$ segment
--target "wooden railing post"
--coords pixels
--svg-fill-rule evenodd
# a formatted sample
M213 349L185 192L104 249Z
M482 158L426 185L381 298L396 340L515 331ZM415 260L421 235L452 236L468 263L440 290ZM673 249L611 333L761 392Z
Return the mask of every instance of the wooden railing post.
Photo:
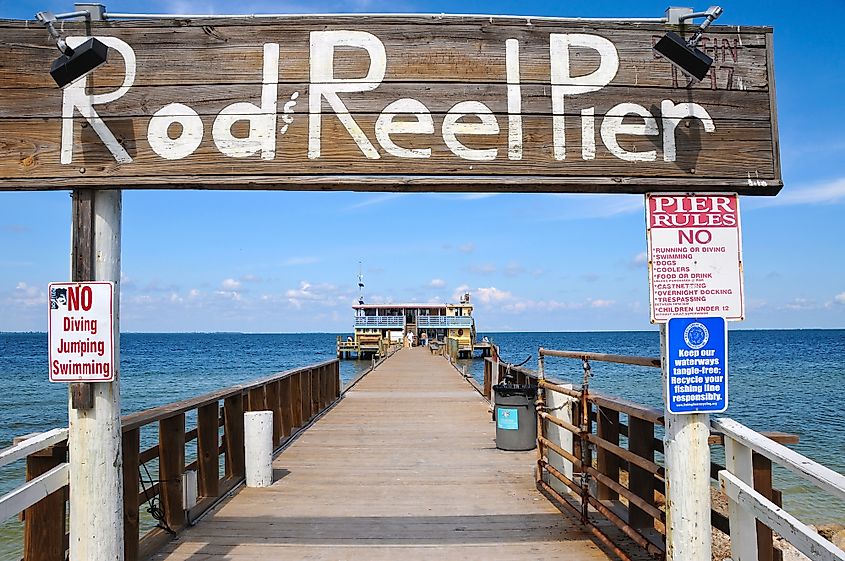
M619 412L605 407L597 407L597 436L613 444L618 445L620 433L619 426ZM620 461L617 456L601 447L597 449L597 470L615 482L619 483ZM619 493L598 481L597 488L597 499L602 500L619 500Z
M215 402L198 408L197 425L197 453L198 475L198 496L202 498L219 496L219 403Z
M321 372L321 368L311 369L310 380L310 417L312 418L316 416L320 410L320 403L319 380Z
M273 445L274 450L280 444L282 436L282 421L280 413L279 381L269 382L265 387L265 391L266 409L273 413L273 429L272 431Z
M292 433L292 428L294 425L293 420L292 397L291 392L292 382L291 375L280 380L279 398L280 402L280 417L282 424L282 433L285 438Z
M628 449L633 453L652 462L654 461L654 427L653 423L628 415ZM628 488L635 494L649 504L654 505L655 501L654 497L655 485L654 475L633 463L629 463L629 481ZM652 516L633 504L629 504L629 524L635 528L653 528L654 524Z
M24 561L51 561L65 558L66 509L65 505L67 488L63 488L51 494L24 511ZM67 444L60 444L29 455L26 460L26 480L30 480L49 471L67 460Z
M335 361L333 368L334 394L335 399L336 398L340 397L343 387L342 389L343 384L340 375L340 366L339 361Z
M484 359L484 367L483 390L483 394L486 399L490 400L491 395L492 379L492 367L493 363L492 359Z
M228 397L224 401L224 435L226 446L226 478L238 480L245 476L244 444L243 394Z
M260 411L267 410L267 405L265 393L265 386L261 386L253 388L248 391L248 402L246 408L249 411Z
M313 373L313 369L305 369L301 374L301 384L302 392L300 397L303 425L310 421L312 416L311 401L311 380Z
M177 531L186 525L186 516L183 504L183 475L185 463L185 415L183 413L159 421L159 466L161 485L161 490L160 494L166 522L171 529Z
M290 376L291 384L291 399L292 421L292 426L298 428L304 425L303 419L302 400L302 381L303 373L302 371L294 373Z
M123 479L124 483L123 492L124 547L124 555L125 561L139 561L139 507L138 500L140 488L139 479L140 429L133 429L123 433L122 437L123 471Z
M752 453L753 481L754 489L769 500L775 500L772 484L772 461L766 457L756 453ZM774 548L773 541L773 533L771 528L758 520L756 525L757 527L757 539L758 561L778 561L782 556L781 550Z

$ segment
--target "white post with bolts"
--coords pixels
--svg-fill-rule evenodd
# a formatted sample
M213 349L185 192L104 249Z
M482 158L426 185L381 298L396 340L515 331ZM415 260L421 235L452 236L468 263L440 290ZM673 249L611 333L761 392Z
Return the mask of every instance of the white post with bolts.
M710 432L709 414L670 414L667 404L664 408L665 427L664 446L666 474L666 561L711 561L712 540L711 525L710 468L710 452L708 440ZM669 371L667 324L661 323L660 328L662 374L665 397Z
M121 190L103 190L95 192L93 200L93 259L91 280L114 282L113 308L114 378L113 382L88 382L89 401L86 405L74 404L73 393L69 399L69 427L68 438L69 460L69 552L71 561L122 561L124 557L123 495L120 406L120 330L119 326L121 231Z
M273 420L273 411L255 411L244 413L244 435L245 457L246 483L247 487L269 487L272 483Z

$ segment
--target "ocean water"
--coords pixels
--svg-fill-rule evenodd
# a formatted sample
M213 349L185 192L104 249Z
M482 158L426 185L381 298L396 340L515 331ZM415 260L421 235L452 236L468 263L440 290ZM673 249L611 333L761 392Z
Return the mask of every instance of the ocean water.
M845 402L842 394L845 383L845 330L787 330L783 331L731 331L729 338L729 416L755 429L796 433L802 440L794 449L845 474ZM125 334L121 335L121 408L124 414L164 404L289 369L334 358L336 334ZM0 333L0 448L8 446L15 436L67 425L67 387L63 384L50 384L47 373L47 336L42 333ZM538 347L648 356L659 355L659 341L657 331L643 332L557 333L483 333L500 346L503 359L516 364L532 354L528 367L536 368ZM661 407L661 375L658 369L595 363L590 387L655 407ZM784 490L786 507L807 522L845 522L845 505L817 492L786 472L776 471L775 485ZM20 525L15 519L0 525L0 559L19 559ZM581 362L550 358L546 360L546 374L581 384ZM0 494L8 491L23 480L23 461L0 469ZM341 376L346 382L369 366L369 361L341 361ZM483 376L482 360L464 362L479 382Z

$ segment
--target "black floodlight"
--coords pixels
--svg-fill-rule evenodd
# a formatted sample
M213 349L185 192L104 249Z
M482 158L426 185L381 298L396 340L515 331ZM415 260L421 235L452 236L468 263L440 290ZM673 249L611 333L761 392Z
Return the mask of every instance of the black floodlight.
M67 47L63 54L52 63L50 73L58 86L62 88L93 70L106 62L108 47L96 38L91 38L75 49Z
M56 16L48 12L39 12L36 16L45 26L56 44L62 55L51 64L50 74L61 89L84 76L106 62L108 49L107 45L95 38L90 38L75 49L70 47L56 30L53 24L56 20Z
M675 32L669 31L654 45L653 50L665 58L685 74L699 81L704 79L714 60L696 47L703 33L715 19L719 17L723 11L720 6L711 6L707 11L699 13L689 13L679 16L677 22L672 23L681 23L685 20L700 17L706 18L689 40L685 40Z
M687 41L676 33L669 31L653 47L654 51L666 58L673 64L686 74L695 78L700 81L705 77L713 62L713 59L703 52L692 46L688 45Z

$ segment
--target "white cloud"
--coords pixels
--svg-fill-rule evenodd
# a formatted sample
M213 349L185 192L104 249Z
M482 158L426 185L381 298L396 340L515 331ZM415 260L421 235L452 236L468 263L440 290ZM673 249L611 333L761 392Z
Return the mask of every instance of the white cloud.
M445 286L446 284L447 283L443 280L438 278L433 278L429 283L429 287L436 288L441 288Z
M812 310L818 308L818 305L815 301L803 298L794 298L792 301L785 304L783 308L794 311L799 311Z
M498 289L495 287L488 287L486 288L478 288L472 291L473 295L483 304L487 304L498 303L512 299L513 297L512 293L508 291Z
M17 283L11 297L11 303L24 307L29 307L46 306L47 298L45 289L29 285L22 281Z
M238 289L241 285L240 281L233 279L229 278L222 281L221 286L224 290L232 291Z
M845 305L845 292L841 292L843 293L837 294L834 298L834 299L837 303Z
M639 268L647 264L648 260L647 253L643 251L637 254L631 259L629 263L629 267L634 269Z
M228 299L234 301L241 301L243 296L237 291L231 290L227 291L225 290L215 291L216 295L222 298Z
M351 295L339 290L337 286L329 283L313 284L307 281L301 281L299 287L294 289L288 289L285 293L285 297L292 306L299 308L306 304L311 304L325 306L335 306L349 303Z
M792 188L787 186L776 197L747 199L752 206L780 206L803 205L834 204L845 203L845 177L836 179L812 185Z
M452 294L451 299L452 302L457 302L466 293L470 291L470 286L466 284L462 284L455 288Z
M476 247L474 243L472 242L468 242L457 246L457 250L462 253L470 253L474 252Z
M590 300L590 306L594 308L607 308L611 307L615 304L615 300L601 299Z

